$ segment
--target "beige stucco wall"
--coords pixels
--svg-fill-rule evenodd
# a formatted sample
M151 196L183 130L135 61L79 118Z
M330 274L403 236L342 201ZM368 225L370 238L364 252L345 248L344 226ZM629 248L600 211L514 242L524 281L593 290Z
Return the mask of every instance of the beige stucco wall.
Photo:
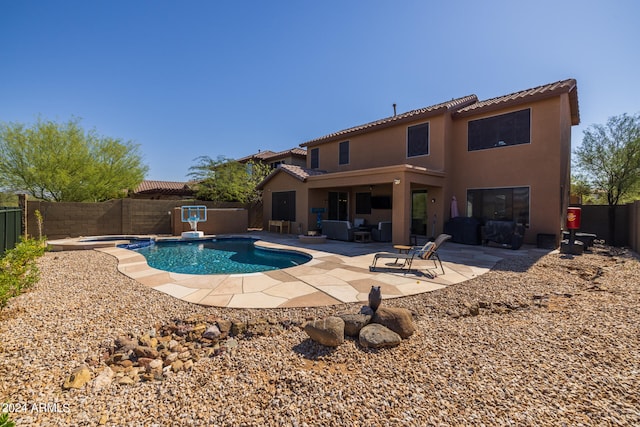
M444 143L446 119L442 114L426 119L402 123L392 127L357 135L353 135L345 138L322 144L316 147L311 146L307 149L319 148L319 169L332 172L343 171L348 171L404 164L410 164L434 170L444 170ZM429 154L424 156L407 157L407 127L429 122ZM350 154L349 158L350 162L346 165L339 165L339 144L344 141L349 141ZM311 155L307 159L307 167L310 167Z
M202 232L206 235L238 233L246 233L248 226L248 210L240 208L224 208L220 209L212 208L207 208L207 221L198 223L197 230ZM172 220L172 234L179 236L182 232L191 231L191 227L189 223L182 222L181 212L181 208L177 207L173 209L171 218Z
M309 204L307 190L303 182L296 178L284 172L279 172L268 182L263 191L263 229L268 230L268 222L271 218L272 208L272 196L273 192L296 191L296 220L291 226L291 233L297 233L300 231L305 232L308 230L309 218L307 206Z
M450 170L448 174L451 192L457 198L462 215L466 215L466 190L475 188L530 187L530 228L526 231L525 242L534 244L538 233L547 233L559 235L562 184L567 180L570 142L570 130L567 95L530 104L454 120ZM519 110L531 107L531 143L468 152L467 131L468 121Z

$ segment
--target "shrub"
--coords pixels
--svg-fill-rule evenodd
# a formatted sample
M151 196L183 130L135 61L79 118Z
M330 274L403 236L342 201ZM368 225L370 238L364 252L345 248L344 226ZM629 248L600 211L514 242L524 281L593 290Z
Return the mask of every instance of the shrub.
M14 427L15 425L15 423L9 418L9 414L7 413L3 413L1 414L0 415L0 427Z
M18 243L15 248L5 252L4 257L0 259L0 309L4 307L10 298L17 295L27 288L35 283L39 280L39 270L37 266L36 259L44 254L46 247L43 239L25 239Z

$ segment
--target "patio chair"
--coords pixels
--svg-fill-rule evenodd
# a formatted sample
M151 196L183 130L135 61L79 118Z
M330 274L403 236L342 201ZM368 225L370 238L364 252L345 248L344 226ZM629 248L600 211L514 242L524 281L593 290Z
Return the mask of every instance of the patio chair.
M439 248L443 243L451 238L451 235L445 234L441 234L432 242L428 242L423 246L419 248L414 248L405 254L400 253L384 252L374 254L373 264L369 268L370 271L375 271L376 265L378 259L396 259L395 263L402 259L403 263L400 268L401 269L407 268L407 272L411 270L412 263L415 258L419 258L425 260L433 260L436 271L439 265L443 275L445 274L441 260L437 252Z

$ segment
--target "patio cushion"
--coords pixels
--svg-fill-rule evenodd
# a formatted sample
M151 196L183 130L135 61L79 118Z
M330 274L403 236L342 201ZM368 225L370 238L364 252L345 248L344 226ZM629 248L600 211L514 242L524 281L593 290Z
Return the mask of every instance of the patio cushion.
M322 232L329 239L348 241L353 241L353 232L354 230L349 221L327 220L322 220Z
M379 222L377 228L372 229L371 234L372 232L372 238L377 241L384 242L388 242L392 240L392 223L389 221L383 221Z

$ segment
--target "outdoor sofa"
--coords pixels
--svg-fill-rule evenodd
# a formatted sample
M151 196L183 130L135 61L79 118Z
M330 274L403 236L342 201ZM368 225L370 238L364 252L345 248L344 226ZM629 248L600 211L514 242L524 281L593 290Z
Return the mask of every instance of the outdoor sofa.
M378 225L371 230L373 240L381 242L390 242L392 239L392 223L389 221L380 221Z
M354 228L349 221L327 220L322 220L322 234L325 235L329 239L347 241L353 241L353 236Z

